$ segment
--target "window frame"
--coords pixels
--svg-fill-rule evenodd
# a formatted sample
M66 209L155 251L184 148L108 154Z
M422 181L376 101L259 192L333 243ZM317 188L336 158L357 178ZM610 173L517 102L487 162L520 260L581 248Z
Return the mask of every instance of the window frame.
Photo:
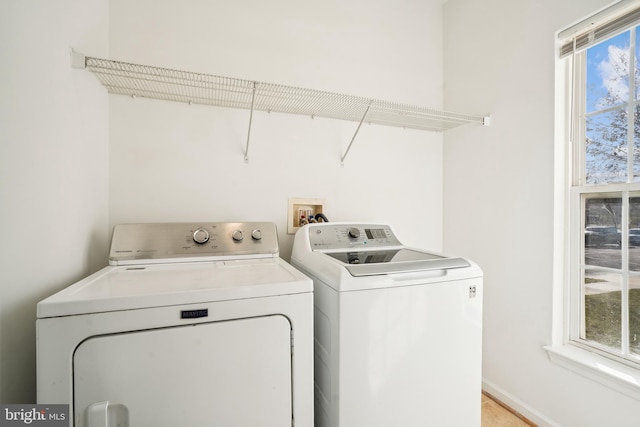
M614 356L608 351L576 337L580 337L582 320L582 271L585 266L583 254L585 221L583 201L584 195L600 193L612 193L623 197L640 194L640 183L627 183L603 185L587 184L581 180L586 174L585 127L579 127L584 121L586 91L580 92L577 88L586 87L586 48L580 53L566 55L567 35L578 37L575 28L591 27L601 19L611 22L613 14L628 14L630 3L637 9L632 13L640 13L640 1L624 1L611 7L612 11L601 10L572 27L557 32L557 45L555 85L556 120L555 124L554 201L554 299L551 344L544 347L552 362L640 401L640 362ZM628 236L629 225L626 216L621 223L624 228L624 234ZM621 262L628 271L628 253L624 253ZM605 38L608 39L628 30L629 26ZM633 135L634 127L628 127L628 133ZM582 74L573 72L577 69L585 70ZM640 22L634 22L632 26L639 26Z
M628 220L629 198L639 196L640 184L633 184L634 190L629 189L622 185L612 185L599 187L583 186L571 188L572 208L571 214L572 220L570 225L572 229L570 233L573 237L570 245L577 247L572 253L572 260L570 264L570 293L571 297L570 306L569 334L568 339L572 344L577 345L601 355L629 365L640 371L640 355L635 356L630 354L629 345L629 278L634 277L640 277L640 273L629 270L629 254L628 239ZM614 273L620 275L621 307L621 348L619 353L610 348L593 341L582 338L584 334L584 312L585 308L583 286L583 273L586 269ZM584 230L586 226L584 213L586 197L596 198L620 198L622 206L621 231L621 268L619 269L589 265L584 262Z
M570 160L572 173L568 191L570 196L569 221L569 236L570 241L566 243L570 250L569 267L569 283L570 288L568 341L585 349L640 369L640 356L631 355L629 348L629 280L631 276L639 276L629 269L628 225L629 199L633 193L640 193L640 183L633 183L634 111L640 100L634 99L635 87L634 73L630 71L629 86L629 98L627 102L590 112L586 112L587 60L587 49L603 43L618 35L626 32L630 32L630 64L636 62L635 53L636 28L640 23L636 21L632 25L612 34L608 37L572 55L570 69L571 92L566 97L573 95L572 108L568 122L573 141ZM621 107L633 113L628 115L627 128L627 178L625 183L587 184L586 169L586 124L587 118ZM587 269L620 273L621 309L621 345L620 352L584 338L585 299L582 291L584 274ZM587 198L612 197L621 198L622 207L621 228L621 269L613 269L585 264L585 204Z

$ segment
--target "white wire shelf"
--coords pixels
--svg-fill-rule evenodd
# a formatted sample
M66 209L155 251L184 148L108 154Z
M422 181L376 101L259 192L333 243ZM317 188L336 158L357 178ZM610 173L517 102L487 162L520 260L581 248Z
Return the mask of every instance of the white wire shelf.
M444 111L412 105L324 91L261 82L123 62L86 56L72 51L72 65L77 68L84 68L94 73L109 93L196 104L245 109L255 111L275 112L327 118L374 124L440 132L471 123L488 125L488 116L471 115ZM244 159L248 158L248 141ZM346 157L350 144L341 161Z

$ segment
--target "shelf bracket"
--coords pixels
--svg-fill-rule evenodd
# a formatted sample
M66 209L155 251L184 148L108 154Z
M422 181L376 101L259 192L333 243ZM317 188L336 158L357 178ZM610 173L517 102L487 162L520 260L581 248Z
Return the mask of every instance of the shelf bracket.
M360 121L356 130L348 146L341 159L341 166L344 166L344 161L361 127L363 123L366 119L369 113L371 106L372 102L370 102L366 109L365 113Z
M254 81L253 83L251 103L251 104L248 129L246 145L244 156L244 159L245 163L248 163L249 159L248 155L249 151L250 136L251 132L252 120L254 110L254 106L256 89L256 82Z
M83 54L76 52L72 49L71 50L71 62L72 68L81 69L85 69L86 67L86 56Z

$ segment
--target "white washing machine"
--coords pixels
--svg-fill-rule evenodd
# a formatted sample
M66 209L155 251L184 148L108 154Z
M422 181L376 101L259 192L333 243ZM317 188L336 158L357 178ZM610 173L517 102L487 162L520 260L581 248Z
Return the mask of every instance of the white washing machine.
M291 263L314 280L315 332L315 427L385 427L392 426L415 427L480 427L481 421L482 269L467 259L445 256L406 247L399 242L389 226L374 224L328 223L306 225L295 234Z
M117 226L114 230L108 267L40 302L37 307L37 403L48 404L70 404L70 426L136 426L313 427L313 304L312 281L279 257L276 227L271 223L210 223L134 224Z

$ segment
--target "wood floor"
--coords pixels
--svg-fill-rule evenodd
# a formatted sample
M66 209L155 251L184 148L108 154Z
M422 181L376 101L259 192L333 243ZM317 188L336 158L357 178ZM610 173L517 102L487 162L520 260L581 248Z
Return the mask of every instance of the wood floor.
M506 408L499 403L490 396L483 393L482 398L482 427L527 427L536 426L536 425Z

